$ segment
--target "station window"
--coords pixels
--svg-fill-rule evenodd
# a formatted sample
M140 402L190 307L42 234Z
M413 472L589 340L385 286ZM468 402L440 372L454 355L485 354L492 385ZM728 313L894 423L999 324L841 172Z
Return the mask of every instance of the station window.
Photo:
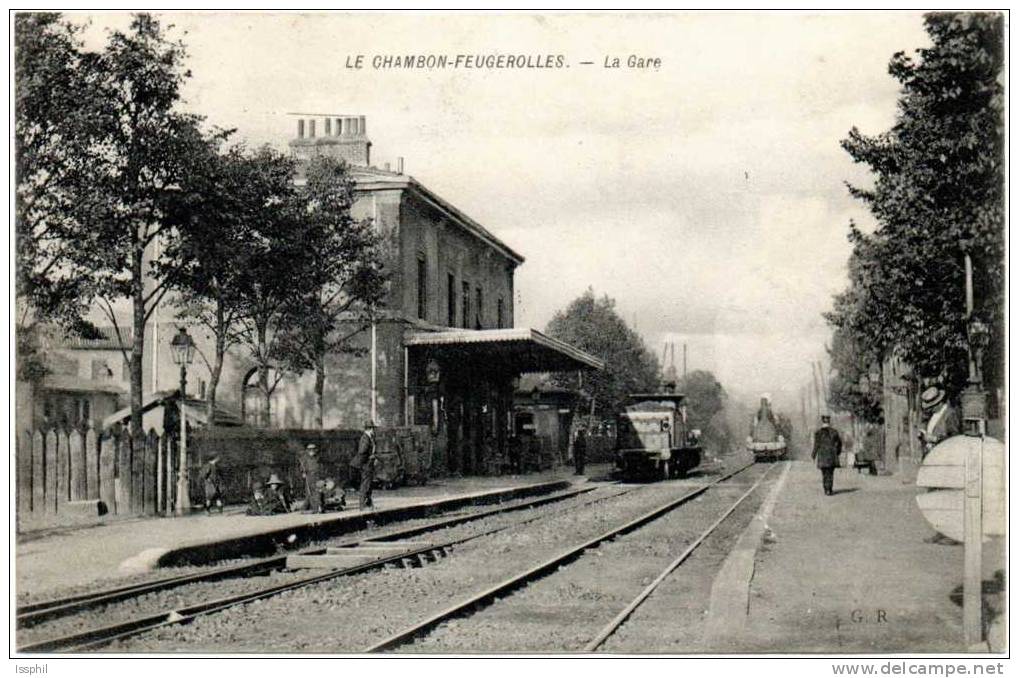
M470 284L466 281L462 281L462 328L470 328Z
M447 288L447 325L453 328L456 324L456 297L455 278L454 274L450 273L447 276L448 287Z
M419 253L417 263L417 317L420 319L426 319L427 305L427 264L425 256Z

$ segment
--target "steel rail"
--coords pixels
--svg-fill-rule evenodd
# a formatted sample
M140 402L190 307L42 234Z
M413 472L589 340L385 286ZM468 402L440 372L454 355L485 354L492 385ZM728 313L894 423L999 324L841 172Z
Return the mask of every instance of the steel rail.
M94 649L114 641L167 626L189 622L199 615L212 613L245 603L274 596L287 591L345 576L351 576L445 549L505 530L539 520L546 516L534 516L527 519L442 543L428 545L416 550L386 556L376 560L248 592L178 609L164 611L159 613L60 637L38 641L17 648L20 653L70 652ZM408 529L377 535L369 539L353 540L343 545L382 542L402 536L413 536L407 533L421 534L424 525ZM492 510L484 512L488 515L535 506L535 500L530 500L525 504L503 507L503 511ZM631 488L612 495L585 502L584 506L632 492L638 488ZM572 491L573 496L592 491L597 488L591 487ZM325 553L325 548L303 552L309 555ZM473 518L476 514L440 521L446 523L465 518ZM542 503L551 503L551 497L544 497Z
M487 605L500 595L511 592L580 557L584 552L653 521L686 503L722 482L754 466L750 463L715 480L664 504L598 536L559 554L529 569L445 609L365 649L364 652L372 653L390 650L429 632L440 624L450 619L466 615Z
M584 652L594 652L603 644L658 587L665 579L689 557L722 523L729 516L756 490L775 466L771 466L743 494L704 531L678 556L639 594L585 646Z
M83 610L185 585L241 576L247 576L284 567L287 558L283 555L259 559L253 562L221 567L214 570L180 575L94 592L73 595L19 606L16 613L17 628L29 627L53 618L61 617ZM532 508L567 499L592 491L595 487L585 487L536 498L499 506L481 511L437 520L418 526L393 530L385 533L340 544L346 546L365 541L379 541L403 539L503 513ZM315 553L316 549L296 553L303 554Z

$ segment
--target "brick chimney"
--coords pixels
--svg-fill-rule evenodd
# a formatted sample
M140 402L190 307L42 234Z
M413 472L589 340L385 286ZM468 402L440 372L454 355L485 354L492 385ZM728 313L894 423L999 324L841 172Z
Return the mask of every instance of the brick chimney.
M371 144L366 135L366 116L321 116L323 123L321 128L325 134L316 137L317 117L303 117L297 120L297 137L288 142L294 155L303 161L315 156L326 155L342 159L352 166L368 166L370 162L370 152Z

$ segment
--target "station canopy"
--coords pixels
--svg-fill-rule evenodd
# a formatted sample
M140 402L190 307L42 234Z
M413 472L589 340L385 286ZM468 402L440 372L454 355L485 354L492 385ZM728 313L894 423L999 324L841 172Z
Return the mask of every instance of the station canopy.
M412 348L418 347L427 349L429 354L446 359L480 361L502 365L520 373L537 372L557 372L604 369L604 362L593 355L559 340L547 336L536 330L527 328L472 330L465 329L430 332L414 332L405 337L405 346Z

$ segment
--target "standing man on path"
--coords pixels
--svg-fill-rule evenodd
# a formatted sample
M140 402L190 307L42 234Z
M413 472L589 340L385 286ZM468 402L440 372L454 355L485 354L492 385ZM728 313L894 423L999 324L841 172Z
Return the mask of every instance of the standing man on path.
M360 493L360 508L368 508L373 506L372 493L372 484L374 479L376 456L375 423L369 419L359 441L357 455L360 465L361 472Z
M821 427L815 432L813 448L811 458L816 460L817 467L822 471L822 482L825 496L833 495L833 485L834 471L839 465L839 456L842 450L842 442L838 432L830 426L830 415L821 415Z
M583 475L586 459L586 430L582 423L578 428L576 434L573 453L574 455L575 475Z
M212 506L216 505L221 515L223 512L222 489L222 477L218 467L219 457L214 457L207 463L202 471L202 475L205 498L205 509L207 514L211 515Z
M318 449L316 444L308 444L305 449L305 453L300 460L306 488L306 507L313 513L323 513L322 492L318 484L319 468Z

